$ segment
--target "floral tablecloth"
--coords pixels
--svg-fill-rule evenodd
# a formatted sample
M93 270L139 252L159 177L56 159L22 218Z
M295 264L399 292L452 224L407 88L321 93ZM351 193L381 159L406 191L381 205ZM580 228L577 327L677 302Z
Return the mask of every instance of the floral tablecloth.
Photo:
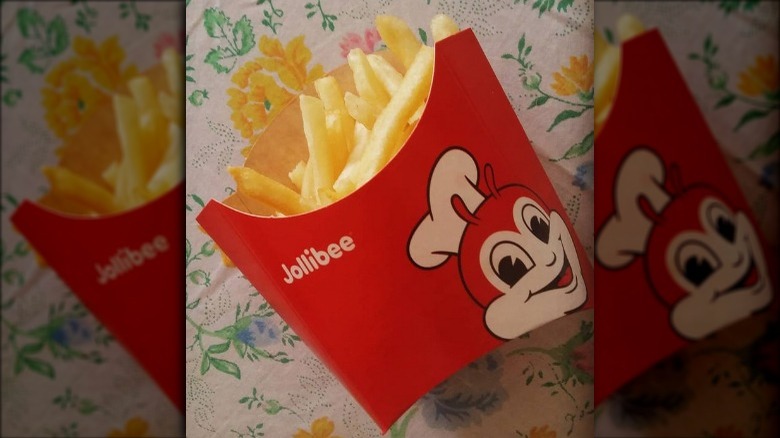
M183 436L184 418L135 361L82 305L51 269L39 263L27 243L10 225L9 218L22 199L38 199L49 185L40 171L41 166L58 162L54 150L77 129L96 100L112 90L135 68L141 71L153 65L164 47L181 43L182 5L175 2L93 1L56 2L2 2L2 50L0 92L2 111L2 189L0 195L0 219L2 223L1 308L2 381L0 385L2 409L2 437ZM80 248L73 248L75 258Z
M499 2L437 0L338 1L334 0L221 2L216 0L186 1L187 231L187 296L186 317L187 435L191 437L379 437L379 428L238 271L224 265L210 238L201 231L194 220L208 198L224 199L235 187L224 167L243 163L240 151L261 133L276 109L301 90L306 82L344 63L347 52L357 46L369 53L384 48L372 19L385 12L405 19L422 40L430 42L429 20L440 11L474 30L556 189L584 246L592 255L593 107L592 39L594 11L591 0L510 0ZM537 438L592 436L593 312L587 311L555 321L482 357L431 391L411 407L386 435L394 437L475 436L507 436Z
M773 251L778 252L778 150L780 139L778 120L778 22L780 3L759 0L706 2L596 2L596 30L608 39L616 40L616 20L624 13L632 13L649 28L659 29L709 125L727 157ZM776 314L764 313L727 328L713 337L697 343L662 362L623 388L597 410L596 437L656 436L661 437L777 437L780 408L778 400L780 333Z

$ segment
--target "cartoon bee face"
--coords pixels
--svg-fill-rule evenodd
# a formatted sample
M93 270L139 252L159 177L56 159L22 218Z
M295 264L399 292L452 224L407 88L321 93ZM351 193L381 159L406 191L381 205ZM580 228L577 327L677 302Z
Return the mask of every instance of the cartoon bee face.
M421 241L429 241L431 237L444 235L439 227L434 226L433 217L439 218L441 226L449 223L458 242L447 251L441 250L448 247L442 238L413 260L420 266L432 255L440 255L444 252L458 257L460 274L465 287L474 300L485 309L484 319L486 327L493 335L505 339L512 339L546 322L550 321L578 308L587 301L587 293L574 242L563 218L556 212L549 209L533 191L524 186L513 184L496 188L491 167L486 165L484 178L489 190L486 196L476 189L476 178L462 178L472 182L453 194L451 186L437 194L437 190L429 190L431 212L416 229L410 241L410 249ZM451 182L453 172L445 172L442 162L449 168L463 170L477 170L474 160L464 152L457 149L450 151L439 160L432 177L431 188L439 188L434 180L448 174ZM436 213L434 206L443 204L440 199L446 200L446 209ZM476 172L466 172L467 176L476 177Z
M635 257L642 256L648 283L654 292L670 310L669 318L672 328L681 336L688 339L700 339L725 326L764 308L771 302L773 294L762 249L754 227L744 212L735 210L725 198L711 186L699 184L683 187L678 174L672 174L670 190L664 184L667 178L664 164L652 150L641 147L631 152L622 163L615 180L615 214L609 218L597 238L596 253L600 263L609 269L621 269L629 265Z

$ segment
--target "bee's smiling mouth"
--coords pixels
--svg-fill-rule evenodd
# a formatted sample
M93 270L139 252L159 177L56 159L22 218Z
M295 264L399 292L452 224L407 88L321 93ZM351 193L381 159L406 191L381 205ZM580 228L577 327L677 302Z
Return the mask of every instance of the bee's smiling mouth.
M744 274L734 283L729 287L721 291L717 291L712 299L714 300L731 293L753 287L760 281L760 276L754 259L751 254L749 265Z
M546 286L535 292L531 292L526 300L527 302L532 296L552 290L562 289L572 284L576 279L574 276L568 257L565 251L563 253L563 263L560 271Z

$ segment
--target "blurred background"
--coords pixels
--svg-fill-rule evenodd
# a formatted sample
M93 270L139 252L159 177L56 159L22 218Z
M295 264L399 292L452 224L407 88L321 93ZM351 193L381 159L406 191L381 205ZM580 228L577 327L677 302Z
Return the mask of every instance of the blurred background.
M778 150L780 139L778 116L778 1L731 0L704 2L684 2L596 1L595 37L610 45L619 45L627 30L624 15L630 14L647 29L658 28L749 203L772 255L768 262L770 271L777 271L778 238ZM597 409L595 430L598 437L769 437L778 435L778 380L780 376L778 368L778 316L774 310L768 310L729 326L665 359L623 387ZM597 53L597 88L599 83L599 61ZM610 361L621 359L604 352ZM701 165L706 167L707 157L701 156ZM600 116L597 104L597 125Z
M138 363L47 264L35 254L30 244L11 224L9 218L23 200L38 200L48 193L51 209L82 214L106 213L61 196L59 203L51 200L53 182L42 173L42 166L56 166L67 155L70 168L78 172L93 165L90 151L112 150L115 156L120 151L110 98L116 91L128 95L128 81L137 74L159 64L167 47L183 52L183 2L142 1L2 1L2 54L0 60L0 104L2 111L2 189L0 195L2 231L1 299L2 325L0 331L2 428L0 435L10 437L183 436L184 417ZM150 330L159 322L146 320L142 313L126 318ZM148 344L151 350L178 349L180 345L155 345L156 339L150 337ZM79 245L71 248L71 256L78 259L83 248ZM84 247L92 243L95 237L83 236ZM54 239L61 230L52 229L45 231ZM177 312L169 317L179 322L181 315ZM73 156L74 149L86 158ZM154 278L147 287L154 289ZM120 235L128 230L116 229Z

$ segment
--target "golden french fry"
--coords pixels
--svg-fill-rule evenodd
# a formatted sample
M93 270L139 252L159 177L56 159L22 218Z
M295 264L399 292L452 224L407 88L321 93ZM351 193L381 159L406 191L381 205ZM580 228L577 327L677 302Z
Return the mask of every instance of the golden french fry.
M180 54L173 48L168 48L161 54L161 61L165 70L169 90L174 98L175 101L179 103L179 108L183 108L184 82L182 80L184 73L183 60Z
M621 42L626 41L644 32L645 28L641 21L636 17L630 14L625 14L618 18L616 28L618 37Z
M306 168L306 162L300 160L296 165L288 174L288 176L293 184L300 191L301 191L303 179Z
M397 90L404 76L399 72L383 57L375 54L367 55L368 62L373 70L377 78L389 96L392 96Z
M118 162L112 162L102 173L103 180L107 182L112 188L115 187L118 169Z
M168 130L168 138L170 138L170 142L162 159L162 163L157 168L146 187L151 198L161 195L174 186L183 178L183 161L182 159L184 151L183 142L183 134L181 128L177 125L173 123L169 123Z
M139 76L128 81L128 87L137 107L141 109L141 113L149 111L159 110L159 105L158 98L153 85L149 78L145 76Z
M353 73L353 79L359 96L378 107L383 107L389 102L389 96L383 85L376 76L364 52L360 48L355 48L350 51L347 58L348 63Z
M364 99L349 92L346 92L344 98L349 115L357 122L362 124L370 129L372 128L381 110Z
M158 100L160 104L161 110L166 117L167 118L180 126L183 126L182 121L183 116L182 111L183 107L179 101L169 94L164 92L158 92Z
M138 110L134 101L130 98L118 94L113 96L113 100L117 126L122 152L122 160L127 163L130 175L125 178L131 178L137 185L144 185L150 176L147 168L144 163L143 148Z
M446 38L459 32L460 30L457 24L449 17L443 14L438 14L431 20L431 26L434 42L438 42Z
M334 159L334 169L337 174L343 166L347 156L352 146L351 141L351 134L354 128L354 119L349 115L341 88L335 78L331 76L327 76L314 81L315 88L323 104L326 114L326 125L330 145Z
M354 182L358 188L379 171L390 159L401 137L402 132L407 122L417 109L426 99L431 85L434 57L434 48L422 45L408 70L397 93L392 97L388 105L382 111L375 121L366 151L361 160L361 164Z
M346 129L342 123L343 118L340 112L327 112L325 121L326 123L327 136L333 171L334 178L344 167L348 154L347 136Z
M412 115L408 121L407 123L410 125L415 124L421 117L424 111L425 107L425 103L422 103Z
M273 208L286 215L290 215L302 213L311 209L311 205L304 201L299 194L286 186L248 167L229 167L228 170L236 182L238 192L247 195L267 204Z
M406 69L409 69L422 44L416 37L414 33L404 21L397 17L386 15L381 15L376 17L375 21L378 32L389 49L401 62Z
M361 159L363 155L370 136L370 131L363 125L358 122L355 126L353 137L354 146L342 171L333 186L336 193L337 198L341 198L349 194L354 188L354 175L359 165Z
M67 168L56 166L44 166L42 172L48 180L51 188L51 192L53 196L59 196L72 199L83 204L101 214L107 214L117 211L117 207L115 203L112 195L107 189Z
M312 204L317 202L315 189L314 188L314 174L316 166L314 163L312 158L310 157L308 163L307 161L306 166L301 184L301 197Z
M301 95L299 99L303 121L303 128L307 143L310 158L313 163L317 163L314 172L314 182L315 194L319 189L332 187L336 177L336 172L333 159L328 147L328 135L324 107L321 100L312 96Z
M609 42L606 41L601 32L595 32L594 37L594 59L597 64L602 57L604 51L611 46Z
M621 53L619 47L609 46L604 51L601 57L597 62L595 66L594 79L594 109L596 114L599 114L612 100L615 94L617 88L620 66Z

